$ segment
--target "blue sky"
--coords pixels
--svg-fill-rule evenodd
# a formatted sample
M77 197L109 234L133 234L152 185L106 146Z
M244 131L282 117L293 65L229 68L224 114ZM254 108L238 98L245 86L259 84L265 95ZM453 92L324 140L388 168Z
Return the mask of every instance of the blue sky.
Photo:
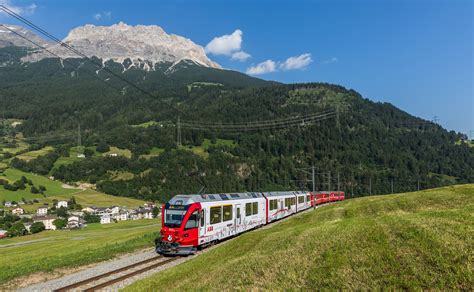
M469 134L474 128L474 110L473 73L474 69L473 26L474 1L466 0L378 0L276 1L142 1L32 0L0 0L0 2L20 9L24 16L62 39L70 29L83 24L109 25L121 21L131 24L153 24L162 26L165 31L187 37L204 47L217 37L227 36L208 48L210 58L227 68L257 74L261 78L286 82L327 82L339 84L358 91L365 97L378 101L387 101L412 114L430 120L436 115L444 127ZM4 15L0 15L0 22L16 23ZM244 52L252 56L243 61L245 54L240 53L232 60L232 55L237 52Z

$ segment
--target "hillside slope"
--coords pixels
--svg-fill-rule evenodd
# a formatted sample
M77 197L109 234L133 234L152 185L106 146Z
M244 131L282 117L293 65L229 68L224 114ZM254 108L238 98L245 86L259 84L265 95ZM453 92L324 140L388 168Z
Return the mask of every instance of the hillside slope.
M305 289L355 289L389 288L404 289L411 288L462 289L469 290L474 288L473 272L474 196L474 185L461 185L418 192L349 200L300 215L267 229L245 234L196 258L130 286L127 291L149 291L161 286L177 290L188 289L260 289L277 290L298 288Z

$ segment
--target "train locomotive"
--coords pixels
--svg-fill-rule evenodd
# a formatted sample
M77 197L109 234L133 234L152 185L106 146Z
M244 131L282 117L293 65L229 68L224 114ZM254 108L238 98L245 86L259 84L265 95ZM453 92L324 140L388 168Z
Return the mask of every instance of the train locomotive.
M345 193L340 191L320 192L287 191L289 192L259 192L237 193L178 195L174 197L162 207L162 227L160 236L155 241L156 250L159 254L168 255L187 255L194 254L197 250L242 233L262 226L324 203L345 200Z

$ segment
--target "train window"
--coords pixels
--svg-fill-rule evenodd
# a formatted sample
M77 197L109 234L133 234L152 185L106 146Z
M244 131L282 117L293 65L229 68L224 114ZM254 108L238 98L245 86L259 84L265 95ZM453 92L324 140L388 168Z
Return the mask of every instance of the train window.
M225 205L227 206L223 206L223 219L224 223L226 221L232 220L232 205Z
M306 201L309 202L310 202L310 195L307 195L306 197Z
M274 200L270 200L270 207L269 205L270 210L273 210L277 209L277 201L276 199Z
M252 214L252 203L246 203L246 216L251 216Z
M296 198L291 198L292 204L292 205L296 205Z
M205 210L201 210L200 217L200 221L201 227L204 227L205 223Z
M213 195L209 195L208 197L213 200L215 200L215 196Z
M253 208L253 213L251 214L255 215L258 214L258 202L253 202L255 203L252 203L253 207L252 210Z
M220 206L216 207L211 207L210 210L210 224L216 224L222 222L222 207Z
M239 195L237 194L231 194L230 196L233 198L239 198Z
M298 204L303 204L305 201L305 197L303 196L299 196L298 199Z
M187 221L185 226L185 230L191 229L193 228L197 228L198 226L198 211L194 211L190 216Z

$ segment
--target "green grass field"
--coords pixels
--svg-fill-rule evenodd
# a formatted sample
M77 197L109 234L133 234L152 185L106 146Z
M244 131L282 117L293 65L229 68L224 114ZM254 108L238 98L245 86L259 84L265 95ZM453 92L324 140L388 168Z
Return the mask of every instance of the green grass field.
M210 146L228 146L232 147L235 146L235 141L231 140L221 139L216 139L216 143L212 144L210 139L204 139L203 145L199 146L181 146L181 148L180 149L192 151L195 154L200 156L206 159L209 155L208 150Z
M276 290L297 289L308 290L331 289L358 290L399 289L474 290L473 268L474 256L474 185L462 185L412 193L367 197L349 200L320 208L294 217L270 228L244 234L198 257L127 287L127 291L151 291L159 287L171 287L175 290L194 290L198 289L215 290Z
M152 157L156 157L162 154L165 150L164 148L153 147L150 151L150 153L148 154L144 154L140 155L140 158L150 159Z
M15 157L19 158L17 159L21 159L27 161L34 159L35 159L40 156L42 156L49 153L53 151L55 149L51 146L46 146L43 148L38 150L26 152Z
M150 220L125 221L105 225L91 224L85 229L74 231L47 231L32 235L9 239L0 240L0 284L18 277L30 275L36 272L50 272L59 268L74 267L110 259L119 254L129 252L141 248L153 246L153 241L156 237L160 228L160 222L157 218ZM23 245L11 246L15 244Z
M0 174L0 178L5 179L10 182L13 182L20 179L24 175L27 179L31 179L33 183L37 188L41 184L46 187L45 195L50 196L65 195L74 193L78 191L77 189L67 189L63 188L61 182L51 180L43 176L24 172L13 168L9 168L2 173L4 175ZM21 197L26 199L29 200L36 198L41 199L44 197L40 194L32 194L30 191L30 186L27 186L25 190L9 191L4 189L3 186L0 186L0 201L6 200L7 201L21 201Z
M149 122L140 123L142 124L132 125L132 127L137 128L148 128L148 127L160 125L162 123L155 121L147 121Z
M5 145L0 145L0 152L7 152L13 154L15 154L28 148L30 146L26 143L21 141L18 141L16 147L12 148L8 147L3 146Z

